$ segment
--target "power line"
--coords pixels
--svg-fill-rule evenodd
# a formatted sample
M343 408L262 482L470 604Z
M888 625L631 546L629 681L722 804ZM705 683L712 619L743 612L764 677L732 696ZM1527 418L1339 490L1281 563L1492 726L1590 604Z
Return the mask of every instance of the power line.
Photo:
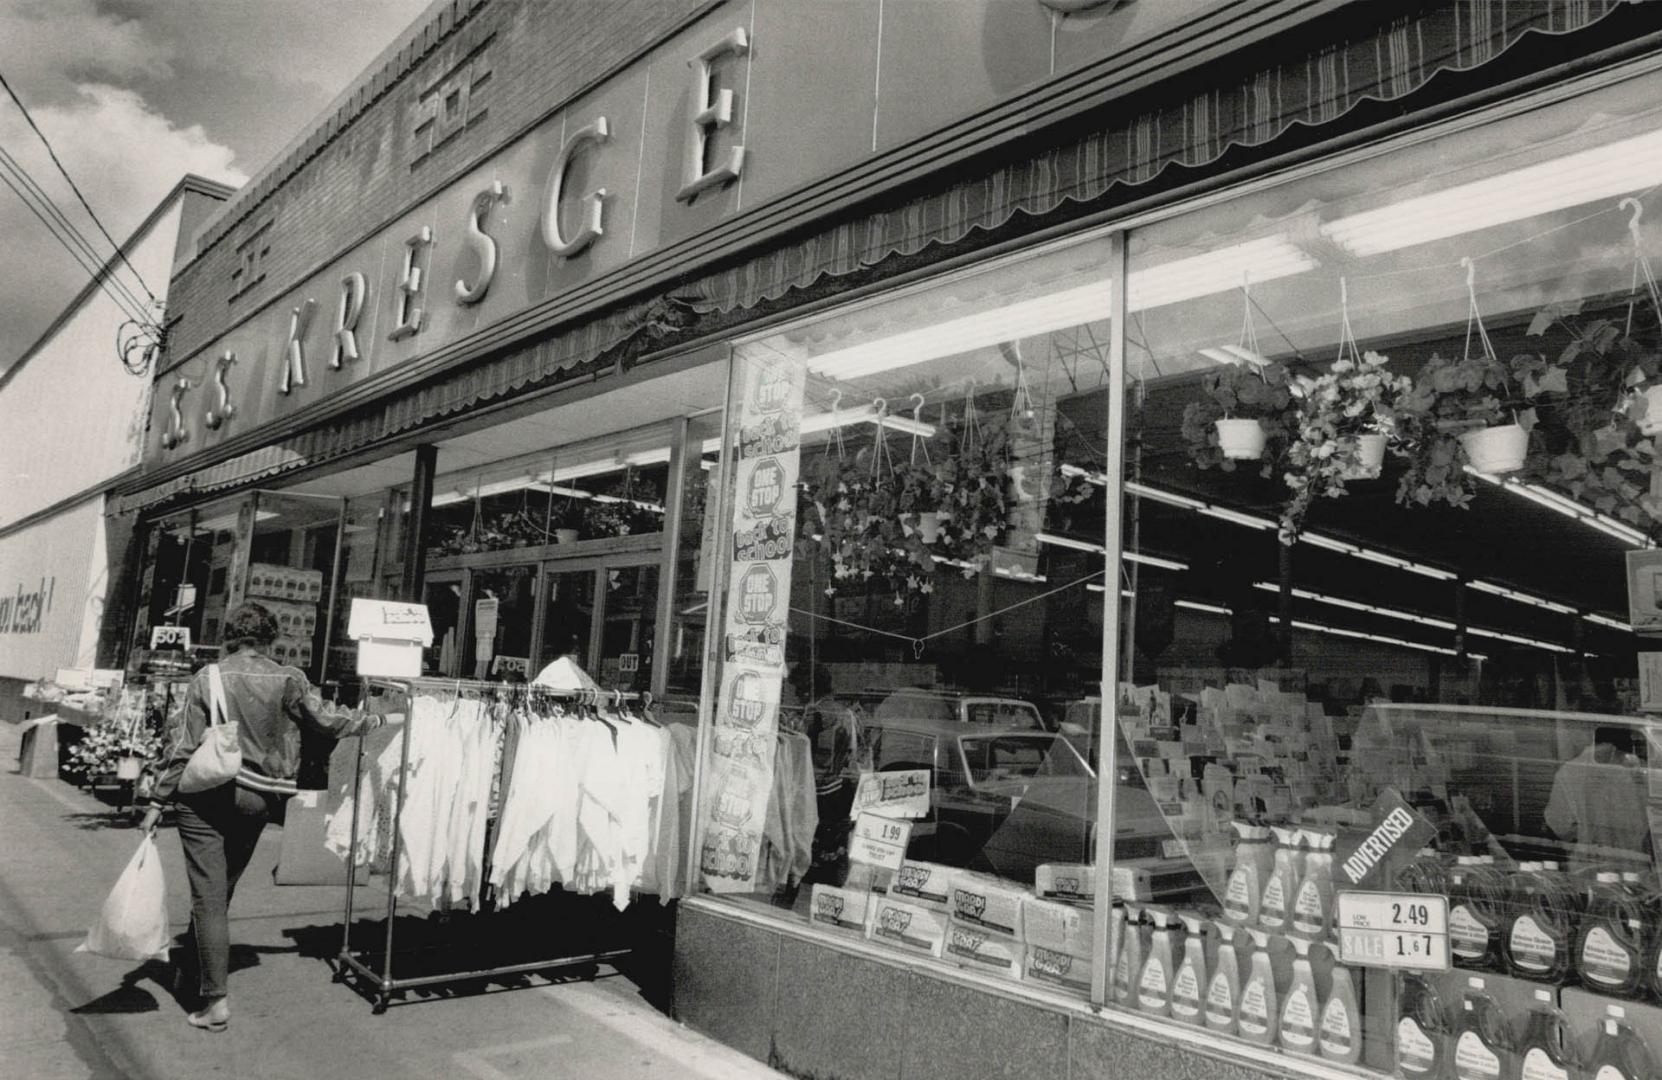
M136 312L124 295L113 291L107 286L110 279L99 264L67 243L58 233L52 220L36 205L25 188L20 187L7 170L0 170L0 181L6 184L47 229L68 251L82 269L87 271L126 315L136 320L150 322L141 306Z
M34 197L35 202L46 209L57 225L53 232L54 237L74 255L79 251L86 259L77 257L77 261L96 278L100 277L120 291L128 304L123 308L130 316L145 313L146 305L105 264L104 260L27 170L1 146L0 148L0 169L9 166L10 171Z
M160 306L160 302L128 259L122 248L112 238L56 154L50 143L5 77L0 73L0 88L4 88L9 97L20 111L28 124L45 147L49 156L93 222L124 264L132 271L140 286L153 304Z

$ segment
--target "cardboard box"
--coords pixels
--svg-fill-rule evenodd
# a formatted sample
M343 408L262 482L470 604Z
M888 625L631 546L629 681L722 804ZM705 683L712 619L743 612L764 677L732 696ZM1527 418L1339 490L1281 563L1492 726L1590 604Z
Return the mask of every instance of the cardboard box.
M811 894L810 920L813 925L833 932L864 937L873 899L872 893L815 884Z
M874 902L867 928L868 940L888 945L906 952L940 958L943 953L948 920L943 912L887 897L877 897Z
M1090 955L1093 932L1091 911L1073 905L1030 897L1023 902L1023 918L1024 940L1028 945L1077 957L1086 957Z
M1091 904L1097 892L1097 874L1095 865L1081 864L1040 864L1035 871L1035 893L1041 898L1087 905Z
M949 920L943 958L954 961L967 968L1016 979L1020 977L1025 953L1025 946L1015 938L992 933L978 927L965 925L955 920Z
M963 871L935 863L908 859L903 862L889 884L890 895L936 910L944 911L948 908L955 877Z
M1077 995L1089 995L1092 979L1092 966L1089 959L1051 950L1038 946L1028 945L1025 950L1024 981L1056 988Z
M955 922L1018 940L1022 938L1022 907L1029 894L1021 890L987 880L960 874L952 883L948 913Z

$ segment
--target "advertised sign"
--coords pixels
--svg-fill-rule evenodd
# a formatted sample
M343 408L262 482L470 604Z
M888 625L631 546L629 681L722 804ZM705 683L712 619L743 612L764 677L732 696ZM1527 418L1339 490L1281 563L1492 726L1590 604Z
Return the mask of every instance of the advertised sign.
M782 357L740 357L734 381L744 394L733 412L741 435L732 471L733 542L721 636L723 668L713 724L710 791L699 854L701 875L712 892L748 892L754 890L768 801L773 788L774 759L789 612L804 370L800 364Z
M889 871L898 871L903 863L912 828L912 824L871 813L864 813L857 818L849 844L849 861Z
M1362 888L1392 880L1395 864L1411 857L1436 836L1435 826L1411 808L1394 789L1387 789L1375 803L1373 824L1367 831L1341 831L1335 846L1334 869L1335 885L1344 888Z
M923 818L929 813L931 770L923 769L886 772L869 772L861 774L849 815L852 821L867 812L894 818Z
M1448 898L1435 894L1340 891L1336 896L1336 927L1339 939L1341 962L1362 966L1429 971L1449 971Z

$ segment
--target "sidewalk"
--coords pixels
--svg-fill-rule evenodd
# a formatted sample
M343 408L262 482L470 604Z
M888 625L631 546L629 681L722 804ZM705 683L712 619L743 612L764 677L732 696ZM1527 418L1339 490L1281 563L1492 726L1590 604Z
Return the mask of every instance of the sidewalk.
M374 1017L365 997L335 982L322 958L338 941L342 896L337 887L278 887L271 882L282 830L268 828L232 907L232 1026L220 1035L192 1030L166 984L166 966L112 960L73 952L137 841L137 832L109 807L65 782L26 779L15 772L17 729L0 724L0 1056L0 1080L141 1080L256 1075L268 1080L385 1076L514 1080L521 1077L773 1079L781 1074L676 1024L646 1001L640 986L602 964L596 979L554 985L532 975L526 989L412 1001ZM188 924L188 895L178 842L170 827L159 831L175 931Z

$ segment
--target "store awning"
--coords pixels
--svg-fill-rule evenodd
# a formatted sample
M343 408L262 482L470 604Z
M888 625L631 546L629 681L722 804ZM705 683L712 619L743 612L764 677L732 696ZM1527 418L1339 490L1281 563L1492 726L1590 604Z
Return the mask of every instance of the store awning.
M997 229L1019 214L1043 216L1068 203L1093 204L1118 196L1114 189L1148 185L1176 166L1203 170L1237 149L1267 147L1297 127L1333 126L1366 103L1396 103L1415 94L1441 75L1472 71L1496 61L1526 41L1579 34L1621 9L1636 7L1625 0L1546 0L1509 4L1456 0L1395 20L1339 42L1178 99L1168 89L1162 106L1116 118L1043 152L958 181L949 187L831 227L795 244L700 279L681 292L706 310L729 311L777 299L829 276L846 276L899 255L915 255L930 245L958 243L975 230ZM1555 64L1583 52L1579 45L1552 50Z
M188 496L236 487L353 453L486 401L526 392L628 362L690 332L708 333L761 303L939 247L943 256L977 230L994 231L1022 214L1038 218L1071 204L1093 210L1150 190L1169 170L1219 168L1234 150L1277 149L1292 137L1325 138L1372 103L1402 110L1418 105L1411 97L1444 77L1479 69L1518 54L1525 43L1555 43L1530 56L1535 71L1608 44L1597 28L1618 11L1642 8L1623 0L1543 0L1511 5L1454 0L1360 31L1356 36L1194 91L1179 99L1170 85L1151 91L1162 104L1114 114L1108 122L1074 132L1048 149L984 169L944 188L841 221L786 246L689 281L666 296L640 301L435 378L264 448L112 500L112 512L130 512Z

